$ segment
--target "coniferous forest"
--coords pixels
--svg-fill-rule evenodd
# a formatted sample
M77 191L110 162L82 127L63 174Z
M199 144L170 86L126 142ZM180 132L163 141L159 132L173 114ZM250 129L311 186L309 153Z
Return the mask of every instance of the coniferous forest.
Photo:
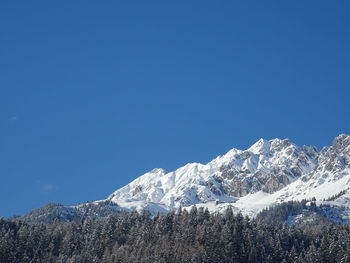
M230 209L222 214L210 214L207 210L194 208L189 211L183 210L166 214L159 214L153 217L147 212L140 213L134 212L120 212L99 220L83 220L68 222L57 221L49 224L39 223L26 223L22 221L0 219L0 263L15 262L21 263L30 262L109 262L152 263L157 262L167 263L196 262L201 263L240 262L305 262L309 263L322 262L350 262L350 226L345 224L341 225L321 221L315 226L304 228L289 226L285 223L273 224L266 222L268 210L255 219L250 219L239 214L235 216ZM278 210L274 209L272 213L279 214ZM281 207L281 211L285 211L285 207Z

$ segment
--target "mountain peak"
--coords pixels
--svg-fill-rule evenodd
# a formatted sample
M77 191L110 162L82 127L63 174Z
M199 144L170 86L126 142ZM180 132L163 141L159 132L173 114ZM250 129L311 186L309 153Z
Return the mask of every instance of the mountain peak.
M248 151L258 155L264 155L268 154L271 150L280 150L289 146L293 144L292 143L289 139L282 139L276 138L271 140L261 139L259 140L255 143L249 148L247 149Z
M255 154L267 154L269 151L271 146L270 141L264 139L260 139L249 148L248 147L248 151L253 152Z
M339 153L340 152L346 151L350 151L350 136L345 134L341 134L336 137L335 137L333 141L332 146L335 152Z
M288 138L284 139L283 139L276 138L269 141L270 142L272 147L280 148L281 147L287 147L293 144Z
M153 169L148 173L160 175L163 175L167 173L166 170L165 170L161 168L155 168Z

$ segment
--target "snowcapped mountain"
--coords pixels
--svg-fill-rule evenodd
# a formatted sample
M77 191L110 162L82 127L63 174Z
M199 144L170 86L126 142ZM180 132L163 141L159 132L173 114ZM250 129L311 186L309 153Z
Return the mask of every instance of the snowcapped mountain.
M206 164L190 163L172 172L167 172L159 168L153 170L141 176L129 184L114 192L105 200L116 204L122 209L150 210L152 212L164 212L184 207L199 206L206 207L211 211L219 211L230 207L235 210L253 216L263 209L274 204L289 201L315 198L319 204L325 203L344 208L350 208L347 204L350 199L350 136L343 134L333 140L332 146L326 147L319 151L313 146L297 146L287 139L260 140L246 150L232 149L224 155L218 157Z
M107 199L73 206L65 206L58 204L50 204L15 219L30 222L40 222L49 223L57 220L69 221L89 218L94 220L102 218L121 211L139 211L148 210L154 215L158 212L164 213L181 208L190 209L194 206L207 208L212 212L222 212L229 208L236 212L240 212L251 217L255 217L264 209L270 207L277 208L286 204L290 201L314 200L310 202L302 201L311 209L305 209L298 214L288 215L288 222L301 221L305 218L322 217L334 222L350 222L350 136L342 134L334 139L332 145L319 151L315 147L309 146L299 147L287 139L260 140L246 150L233 149L206 164L190 163L172 172L167 172L162 169L157 168L139 177L130 183L111 194Z

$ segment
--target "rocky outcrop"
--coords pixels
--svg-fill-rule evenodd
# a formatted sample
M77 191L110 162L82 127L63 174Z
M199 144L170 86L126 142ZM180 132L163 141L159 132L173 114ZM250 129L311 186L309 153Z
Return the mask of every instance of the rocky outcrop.
M237 154L229 163L225 164L219 168L220 175L216 176L223 181L230 181L224 187L226 194L232 195L237 197L241 197L251 193L254 193L262 190L268 193L272 193L281 189L302 175L312 170L316 165L318 153L315 147L298 147L293 144L288 139L284 140L276 139L271 141L261 140L259 141L246 151Z

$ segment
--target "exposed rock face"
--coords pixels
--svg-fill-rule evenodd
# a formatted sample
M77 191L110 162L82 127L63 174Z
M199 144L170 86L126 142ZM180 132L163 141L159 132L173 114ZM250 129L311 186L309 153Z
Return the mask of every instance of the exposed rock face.
M336 153L341 153L349 155L350 149L350 136L346 135L347 134L342 134L340 135L334 139L332 144L333 150Z
M325 175L329 173L339 173L346 169L346 168L350 168L350 136L343 134L341 134L333 140L332 146L328 147L325 147L320 151L317 165L313 172L307 176L312 178L313 174L319 174L321 173Z
M271 141L261 140L247 150L236 154L229 164L222 165L219 169L222 178L231 182L224 188L227 194L239 197L262 190L268 193L272 193L284 187L302 175L309 172L316 166L318 155L317 150L313 147L298 147L294 145L288 140L282 140L276 139Z

